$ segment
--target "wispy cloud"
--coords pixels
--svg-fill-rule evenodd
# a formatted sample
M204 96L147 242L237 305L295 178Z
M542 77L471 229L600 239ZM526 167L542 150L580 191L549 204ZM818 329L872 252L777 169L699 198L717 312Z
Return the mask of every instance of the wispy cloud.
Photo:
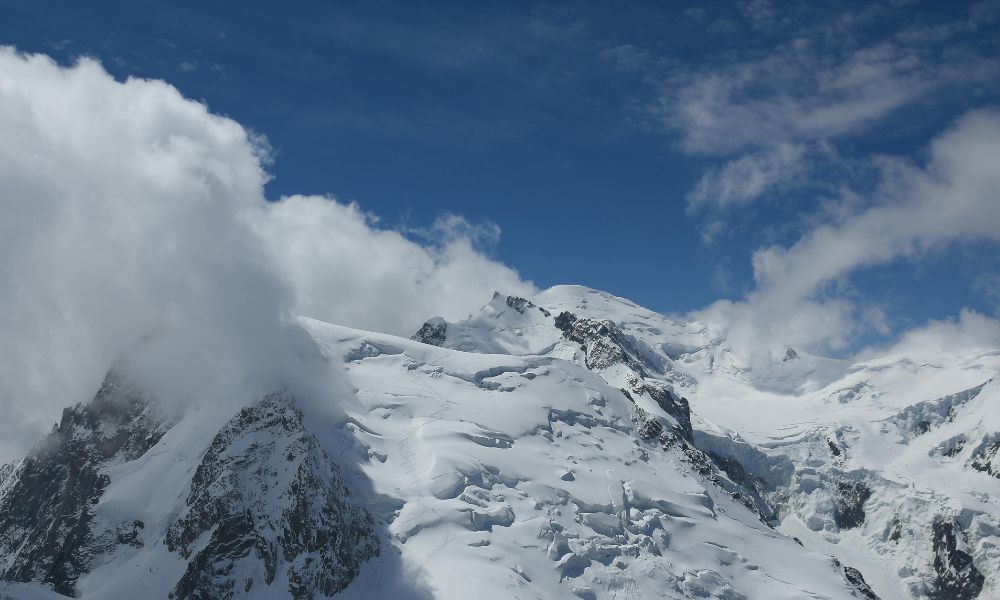
M918 258L954 245L983 240L1000 243L1000 211L996 211L1000 184L1000 113L993 111L978 111L963 116L954 127L937 137L930 146L928 163L919 166L904 158L881 158L881 176L871 202L835 221L815 224L789 246L770 246L756 251L753 258L755 288L740 302L721 301L710 306L698 315L727 330L735 341L749 350L768 345L792 344L818 351L843 350L866 324L885 329L883 313L845 295L839 283L861 268L883 265L900 258Z
M858 12L811 20L798 4L779 11L769 0L753 0L739 5L743 21L752 29L767 30L766 41L779 31L785 33L775 41L740 52L722 54L718 60L675 66L648 76L658 84L658 93L644 108L652 123L675 138L684 153L720 161L708 166L688 195L689 208L698 216L708 207L716 211L705 226L710 228L725 210L739 210L759 199L773 197L843 173L851 156L840 151L841 146L885 131L885 122L907 110L954 102L957 89L972 95L983 88L996 90L1000 61L987 47L963 37L999 20L998 2L982 2L949 21L899 18L901 13L889 6L872 6ZM625 45L621 51L627 59L633 50ZM879 34L877 24L890 30Z
M810 170L807 164L809 154L815 150L802 143L781 142L766 149L746 154L719 166L711 167L702 175L695 187L688 195L689 210L694 211L710 208L725 209L749 203L766 193L792 184Z
M744 150L764 148L782 143L834 138L862 131L897 109L919 100L934 90L972 78L984 80L995 71L996 65L986 61L979 70L966 69L941 72L937 64L929 64L916 52L887 42L852 52L841 58L831 58L812 41L797 40L760 59L732 64L713 69L677 72L664 83L662 93L649 110L662 126L679 134L683 150L694 154L727 155Z

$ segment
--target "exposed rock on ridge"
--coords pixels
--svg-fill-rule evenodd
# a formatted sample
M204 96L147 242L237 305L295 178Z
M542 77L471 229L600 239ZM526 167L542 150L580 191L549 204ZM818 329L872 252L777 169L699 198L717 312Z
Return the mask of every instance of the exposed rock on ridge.
M410 339L430 345L441 346L445 343L447 335L447 324L443 319L437 318L425 322L421 327Z
M245 408L218 433L194 475L185 511L167 532L166 545L189 561L187 569L174 591L174 597L227 599L261 586L281 581L295 600L332 595L342 590L356 577L362 564L380 553L372 516L354 501L336 466L303 424L301 414L284 394L271 394L252 407Z
M138 458L159 441L172 424L149 397L116 373L110 372L92 402L64 410L60 421L35 450L18 465L8 468L1 487L7 489L0 499L0 555L3 559L0 580L46 583L62 594L74 595L76 580L86 571L95 555L111 550L105 536L93 531L93 508L110 482L105 467ZM140 537L124 533L122 543L142 544ZM123 524L123 531L141 529L142 523ZM116 532L110 536L114 541L118 536Z

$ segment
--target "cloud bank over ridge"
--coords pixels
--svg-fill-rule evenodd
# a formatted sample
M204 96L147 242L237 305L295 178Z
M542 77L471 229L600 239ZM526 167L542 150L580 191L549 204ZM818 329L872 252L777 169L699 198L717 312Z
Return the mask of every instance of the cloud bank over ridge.
M477 309L498 286L527 294L534 288L512 270L477 251L474 228L456 218L443 221L435 240L422 244L378 226L374 218L331 198L293 197L269 203L265 198L267 143L234 121L216 115L163 82L135 79L117 82L96 61L84 59L66 68L41 55L22 55L6 47L0 53L0 247L0 396L5 417L0 426L0 459L9 458L36 440L66 405L89 400L109 366L122 363L168 398L189 403L220 389L232 394L253 394L269 387L307 385L318 372L319 354L295 321L297 314L395 333L408 333L436 311L455 319Z

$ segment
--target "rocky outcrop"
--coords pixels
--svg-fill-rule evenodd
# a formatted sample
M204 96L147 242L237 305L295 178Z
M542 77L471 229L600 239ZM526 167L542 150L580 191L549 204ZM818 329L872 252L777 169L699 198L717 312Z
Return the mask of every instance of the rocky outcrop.
M863 598L867 600L880 600L879 596L874 592L865 580L862 574L858 569L841 564L845 578L853 589Z
M1000 479L1000 440L1000 436L995 435L985 441L973 454L969 466L974 469Z
M649 382L639 377L629 376L626 381L630 395L648 395L656 404L676 421L676 432L683 438L689 442L693 441L690 406L688 400L675 394L665 385Z
M965 544L964 533L950 520L939 518L933 524L933 536L932 540L934 556L933 565L936 576L932 589L927 593L930 600L972 600L978 597L986 579L974 565L972 556L962 549Z
M379 554L380 547L372 516L356 501L340 475L340 471L303 424L301 414L284 394L271 394L252 407L245 408L217 434L193 477L185 511L167 531L166 545L189 562L172 595L176 599L203 598L224 599L279 581L287 584L287 594L298 600L332 595L342 590L356 577L362 564Z
M536 305L525 298L513 296L506 296L506 303L508 307L512 308L519 313L524 314L529 309L536 309L542 313L546 317L551 316L551 313L547 310Z
M443 346L446 340L447 332L447 323L442 319L437 318L427 321L421 327L411 338L412 340L431 345L438 346Z
M642 347L642 343L625 334L617 324L611 321L581 318L570 312L564 311L554 318L555 326L561 331L564 338L581 345L584 351L586 367L593 370L603 370L617 364L625 364L643 376L648 372L663 373L664 367L659 357L651 350Z
M838 481L837 486L837 491L835 502L835 516L838 527L842 529L849 529L858 527L863 524L866 516L864 508L865 503L870 498L872 493L870 489L864 482L848 481Z
M108 537L93 530L93 508L110 482L105 467L138 458L159 441L172 423L146 394L112 371L106 378L94 399L89 403L64 410L60 421L36 449L15 467L9 469L2 486L6 491L0 498L0 554L4 559L0 580L45 583L62 594L73 595L78 576L86 572L94 556L113 550L119 536ZM123 524L121 542L131 545L141 544L141 537L127 532L142 528L141 522Z

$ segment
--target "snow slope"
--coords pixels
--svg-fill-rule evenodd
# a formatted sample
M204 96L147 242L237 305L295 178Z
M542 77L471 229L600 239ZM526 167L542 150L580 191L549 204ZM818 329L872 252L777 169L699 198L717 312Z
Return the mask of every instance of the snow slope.
M84 448L104 448L134 421L157 435L140 455L91 452L86 465L102 484L88 489L94 500L36 512L69 521L79 534L51 539L53 517L19 516L17 534L57 565L62 555L82 555L72 580L53 578L58 569L21 570L23 547L0 543L3 579L33 583L0 584L0 596L59 598L49 587L88 598L142 597L367 598L747 598L998 598L1000 498L1000 384L994 383L1000 352L987 350L963 356L886 356L860 363L830 360L783 348L767 360L748 361L702 324L673 321L618 297L577 286L556 286L528 300L496 294L479 314L459 323L433 318L411 340L304 319L300 320L335 369L343 369L356 394L332 399L334 411L279 394L249 401L235 414L188 413L152 421L128 417L113 431L102 428L97 408L76 407L87 427L68 424L59 439L83 440ZM22 474L45 467L47 489L66 482L64 463L39 451L0 472L0 518L33 498Z
M593 372L569 361L550 357L468 353L312 322L308 326L328 353L348 356L348 375L359 391L352 425L371 460L361 464L379 494L400 500L383 515L404 558L438 598L559 598L673 598L696 597L741 598L850 598L843 572L826 555L806 552L797 543L769 529L751 510L699 474L676 447L668 449L639 437L633 422L635 404ZM374 582L357 583L367 597L378 589Z
M1000 480L1000 386L993 380L1000 369L1000 350L988 348L959 355L912 351L910 355L888 355L857 363L812 356L792 349L772 353L770 360L751 361L735 353L722 338L700 324L673 321L619 297L577 286L556 286L528 300L556 317L564 311L579 317L615 323L638 354L652 355L642 366L688 399L692 413L694 444L735 476L746 475L774 511L776 529L803 541L807 548L838 557L846 565L862 566L866 579L883 599L1000 597L998 536ZM586 365L586 352L555 328L510 326L504 298L494 298L480 316L445 328L460 331L466 349L472 328L485 340L481 348L492 350L496 339L529 337L531 349ZM622 375L613 368L595 370L612 385L621 385ZM444 341L445 346L457 346L457 339Z

